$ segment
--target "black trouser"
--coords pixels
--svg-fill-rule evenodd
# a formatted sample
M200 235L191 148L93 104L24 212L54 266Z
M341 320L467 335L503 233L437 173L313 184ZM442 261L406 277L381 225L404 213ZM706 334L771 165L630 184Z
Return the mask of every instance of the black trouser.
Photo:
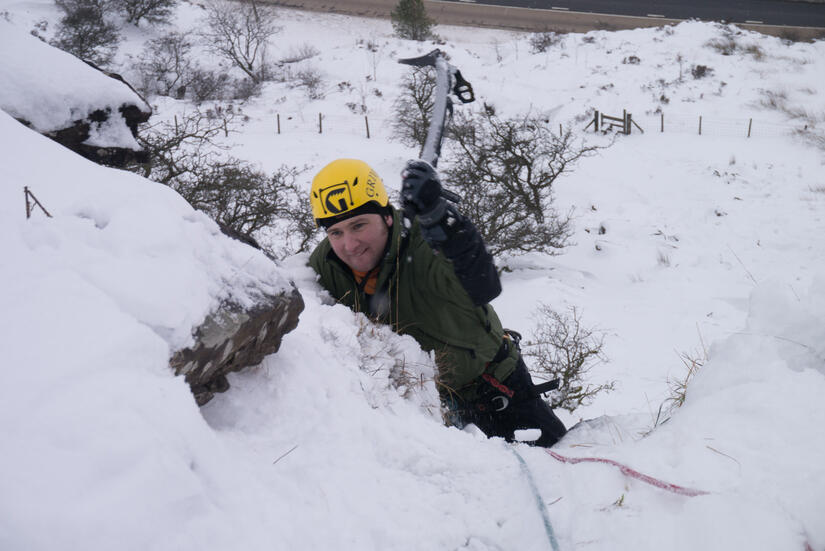
M516 369L503 383L515 392L506 408L500 411L494 411L489 405L489 397L483 397L477 404L468 404L469 407L462 412L461 417L467 423L473 423L489 437L502 437L509 442L515 441L514 432L521 429L541 429L541 436L536 440L528 443L536 446L551 447L566 433L566 429L550 407L542 398L532 396L532 379L523 360L520 355ZM494 400L493 404L502 403Z

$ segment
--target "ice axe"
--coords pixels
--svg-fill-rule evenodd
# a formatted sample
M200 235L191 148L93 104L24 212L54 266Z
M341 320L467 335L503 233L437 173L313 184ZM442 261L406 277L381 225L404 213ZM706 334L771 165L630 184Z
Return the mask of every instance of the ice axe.
M470 103L475 99L472 87L462 76L459 70L447 62L445 54L438 48L425 55L413 58L399 59L399 63L405 64L417 67L434 67L436 72L435 98L429 127L424 145L420 157L436 168L440 154L442 140L449 113L452 116L453 104L450 91L463 103ZM447 199L456 203L460 203L461 197L456 193L443 189L441 194Z

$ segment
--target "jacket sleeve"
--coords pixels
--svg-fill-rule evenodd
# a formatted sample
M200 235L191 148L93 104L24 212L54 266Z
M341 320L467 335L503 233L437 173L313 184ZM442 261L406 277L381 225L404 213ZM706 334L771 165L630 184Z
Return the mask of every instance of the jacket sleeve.
M498 296L501 291L500 279L491 254L487 250L483 240L476 227L468 218L449 206L449 213L441 225L446 235L446 239L438 244L438 248L451 261L455 274L462 286L476 306L484 305Z

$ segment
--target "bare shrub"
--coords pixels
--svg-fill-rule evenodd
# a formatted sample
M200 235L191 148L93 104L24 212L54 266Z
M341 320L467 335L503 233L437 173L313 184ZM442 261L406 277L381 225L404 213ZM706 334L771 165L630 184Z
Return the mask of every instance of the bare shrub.
M713 69L710 68L704 65L694 65L691 70L691 73L694 79L700 79L713 74Z
M598 393L612 391L615 385L612 381L604 384L594 385L587 382L587 376L593 367L606 360L603 352L604 334L583 326L577 310L573 307L566 313L559 313L546 304L540 304L534 316L536 323L533 333L533 338L523 343L522 348L524 356L533 360L534 370L541 376L549 380L559 378L560 382L559 390L551 397L550 404L552 408L562 408L572 412L579 406L590 404Z
M132 169L157 182L172 186L172 182L183 179L195 179L197 174L205 173L210 165L220 163L221 151L227 148L220 142L220 136L235 130L237 114L234 109L223 108L206 110L197 109L174 119L141 126L138 135L138 142L149 154L150 162Z
M307 60L319 55L319 50L309 43L305 43L299 47L291 50L288 54L280 59L279 64L292 64Z
M277 226L276 234L289 237L288 241L300 250L306 250L316 228L302 188L295 182L302 169L282 166L274 174L267 174L249 163L222 153L225 149L218 138L234 129L238 113L230 107L217 107L209 110L197 110L172 121L166 121L141 128L138 141L149 152L150 162L145 165L134 166L130 169L174 189L195 208L204 211L218 223L244 236L252 236L261 229Z
M207 25L203 33L206 46L214 53L224 58L240 69L256 82L262 82L268 78L267 51L269 40L281 30L276 24L276 13L271 6L260 4L254 0L244 0L237 2L213 2L207 6Z
M220 100L224 99L225 91L229 85L230 81L229 76L224 72L217 72L199 68L194 70L189 86L192 99L199 104L203 102L210 101Z
M168 23L172 16L175 8L177 4L177 0L113 0L115 5L125 13L127 22L137 25L143 20L150 24L161 24Z
M294 81L295 85L304 87L307 93L307 97L314 100L319 99L323 99L324 95L323 87L324 83L323 77L318 69L313 67L305 67L295 73Z
M553 209L553 184L560 175L571 170L577 161L599 149L575 140L569 127L560 135L554 133L545 118L529 115L513 119L502 119L488 106L482 113L462 112L448 130L449 164L444 171L446 181L463 198L461 210L475 222L491 254L495 256L533 252L555 253L566 245L572 233L571 214L561 215Z
M530 49L532 53L543 53L560 43L562 39L562 35L552 32L542 32L538 33L533 33L529 39Z
M738 45L736 41L733 37L728 36L721 38L716 38L711 40L706 43L707 46L721 54L727 56L733 55L737 51Z
M737 33L727 27L721 37L710 40L705 45L715 50L721 54L727 56L738 54L742 54L751 55L755 60L759 61L763 59L765 55L764 51L756 44L750 44L744 45L739 42Z
M765 90L761 90L760 106L767 108L778 110L783 110L787 108L788 97L786 91Z
M220 162L211 165L191 179L177 179L169 185L174 189L195 208L205 212L218 222L242 234L253 234L260 229L272 225L275 219L289 213L291 206L288 195L296 190L295 180L298 173L296 169L283 166L271 176L243 161L229 156Z
M190 59L192 44L186 33L171 32L156 39L150 40L145 46L138 59L137 69L141 80L141 88L144 93L183 98L195 75L195 67Z
M120 35L117 26L108 19L111 9L110 5L104 0L55 0L56 4L63 13L57 25L55 38L51 44L80 58L101 66L106 66L111 62L117 50L120 39Z
M436 75L433 69L429 67L413 67L404 77L402 81L402 90L394 103L394 118L392 123L393 137L408 147L417 147L422 148L425 142L435 98Z
M765 55L764 50L756 44L751 44L744 47L743 50L744 53L752 56L755 60L760 61L764 59Z
M235 79L230 86L230 90L229 99L243 101L260 94L262 84L250 78L243 78L241 79Z

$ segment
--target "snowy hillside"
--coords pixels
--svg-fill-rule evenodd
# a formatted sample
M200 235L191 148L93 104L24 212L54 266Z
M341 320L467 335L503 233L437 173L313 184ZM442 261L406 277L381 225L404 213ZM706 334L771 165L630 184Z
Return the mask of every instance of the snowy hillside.
M595 109L614 115L629 110L646 132L623 136L556 182L557 207L575 212L575 242L559 256L530 255L509 259L501 296L493 303L505 325L530 336L537 304L577 308L586 324L604 330L606 362L593 368L593 383L616 381L616 390L561 418L570 427L587 418L553 449L563 456L613 459L669 483L708 492L691 498L644 483L605 463L563 464L543 451L442 426L430 359L411 338L397 336L330 302L300 254L275 265L260 253L222 236L215 224L166 187L127 173L91 164L0 113L0 349L5 350L0 405L4 447L0 459L0 549L175 550L339 549L376 550L712 549L825 550L825 152L793 130L825 125L825 42L791 44L753 34L739 34L729 55L709 43L730 37L721 26L688 22L675 28L567 35L546 53L531 53L529 34L439 26L446 50L480 97L508 116L536 112L583 131ZM394 59L425 53L434 46L395 39L388 22L282 10L276 49L284 55L311 41L319 54L301 62L323 75L325 97L316 100L288 82L266 84L261 95L239 106L249 120L225 141L233 153L272 171L283 164L308 167L304 180L332 158L364 158L395 188L402 163L417 153L385 138L403 68ZM262 365L231 377L232 388L198 410L185 383L167 368L169 352L190 342L192 328L227 295L242 301L257 286L281 287L293 279L307 304L297 328ZM57 19L51 3L2 1L11 23L27 31L41 18ZM686 376L681 354L703 360L680 409L657 416L673 382ZM125 77L144 42L158 31L129 27L118 61ZM193 107L186 102L153 98L156 116L169 119ZM25 218L22 187L28 186L51 213ZM200 24L201 9L184 3L175 26L186 31ZM347 103L365 104L373 135L364 134L364 113L352 114ZM606 145L612 137L587 132L589 142Z

